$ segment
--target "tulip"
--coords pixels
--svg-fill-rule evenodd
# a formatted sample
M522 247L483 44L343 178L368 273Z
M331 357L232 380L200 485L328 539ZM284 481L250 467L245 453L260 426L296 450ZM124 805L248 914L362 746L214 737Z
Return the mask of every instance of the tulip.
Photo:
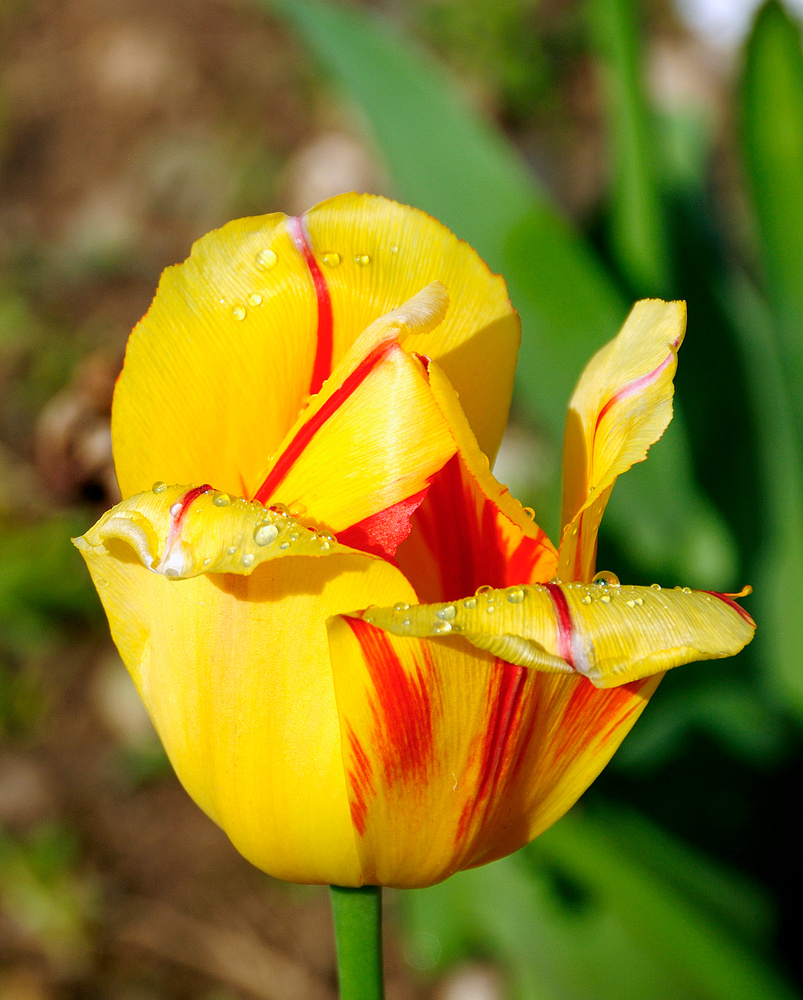
M620 585L610 573L595 580L596 533L615 479L645 455L670 422L676 355L686 326L684 305L654 301L637 303L619 335L590 361L571 400L565 441L563 529L557 548L489 469L507 420L520 327L501 278L491 274L475 252L428 215L377 197L345 194L296 218L274 215L234 222L196 242L188 261L164 272L154 303L132 333L114 399L112 426L116 471L124 499L77 541L102 600L116 641L184 787L248 860L274 876L295 882L414 887L434 884L456 871L494 860L523 846L560 817L599 773L636 720L667 669L688 661L733 655L753 637L754 623L730 595Z

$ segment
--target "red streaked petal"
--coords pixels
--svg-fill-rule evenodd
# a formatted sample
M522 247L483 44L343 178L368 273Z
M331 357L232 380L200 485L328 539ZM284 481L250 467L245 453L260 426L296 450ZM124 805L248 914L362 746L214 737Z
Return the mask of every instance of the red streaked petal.
M496 859L528 842L565 812L603 767L637 717L657 683L657 679L599 692L583 678L542 674L503 662L468 646L425 640L409 640L382 633L367 623L336 617L329 622L330 647L347 783L358 853L367 883L406 887L430 885L461 869Z

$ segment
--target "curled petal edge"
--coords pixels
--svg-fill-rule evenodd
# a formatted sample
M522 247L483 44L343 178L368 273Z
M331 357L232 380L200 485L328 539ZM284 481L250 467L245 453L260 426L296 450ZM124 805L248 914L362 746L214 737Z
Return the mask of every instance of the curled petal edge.
M464 640L510 663L547 673L581 673L598 688L614 687L655 675L685 663L734 655L752 640L755 628L752 617L733 600L751 593L750 587L735 595L675 588L625 586L608 582L586 584L557 582L499 589L483 588L475 595L454 602L416 606L408 609L371 608L360 615L367 622L394 635L450 642Z

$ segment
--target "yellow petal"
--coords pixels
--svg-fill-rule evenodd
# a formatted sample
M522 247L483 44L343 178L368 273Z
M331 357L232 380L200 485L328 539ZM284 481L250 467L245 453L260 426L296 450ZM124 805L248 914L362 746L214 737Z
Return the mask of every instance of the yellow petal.
M439 280L448 288L451 305L443 323L433 336L413 336L404 344L407 350L419 352L437 360L460 395L461 402L483 451L492 457L496 454L507 420L520 335L520 322L508 299L504 279L492 273L469 245L455 237L446 227L422 211L371 195L345 194L322 203L304 215L314 254L324 262L335 252L341 261L336 267L322 266L329 288L335 320L336 358L372 320L401 304L431 280Z
M370 323L403 303L431 281L440 279L450 290L451 304L436 339L413 340L409 347L440 358L458 387L485 448L496 450L506 421L519 338L519 321L508 301L503 280L491 274L473 250L426 214L374 196L343 195L324 203L298 220L278 214L235 221L197 241L187 262L164 271L154 303L131 335L113 407L113 434L116 470L124 497L146 489L160 474L175 483L208 479L231 493L251 495L269 458L295 422L300 408Z
M402 613L390 608L370 608L364 615L365 620L396 635L413 637L436 636L469 642L505 660L538 671L582 674L600 688L613 687L656 674L687 662L732 656L753 639L755 625L750 616L728 595L677 588L670 590L603 583L565 585L556 583L485 591L453 603L416 606Z
M539 673L501 661L461 640L449 643L399 638L359 620L336 618L330 622L330 644L350 806L362 868L367 882L402 887L420 887L436 883L458 870L486 863L516 850L557 820L597 776L635 721L658 682L657 678L601 692L581 677Z
M180 780L198 805L225 830L238 850L254 864L274 876L293 881L357 885L363 881L348 807L325 624L330 615L363 607L380 594L385 602L416 599L411 588L395 568L382 560L339 548L335 542L325 551L317 538L298 525L298 538L282 551L282 540L295 532L290 517L269 518L254 505L215 507L213 494L196 495L180 524L186 575L210 558L225 566L229 547L238 552L230 573L171 579L163 558L172 515L144 496L137 505L119 506L77 542L106 609L115 642L136 683ZM277 527L278 534L269 544L248 549L255 532L263 522ZM182 487L152 495L156 501L183 495ZM241 554L254 553L255 563L245 567ZM258 564L262 551L272 555Z
M397 340L413 331L430 329L440 322L448 303L443 286L434 282L398 309L374 322L360 337L283 442L255 496L262 501L280 500L291 507L302 506L311 518L338 532L425 490L431 477L449 460L456 446L448 425L434 399L422 361L402 349Z
M411 535L398 547L397 561L423 600L432 601L455 599L483 585L502 587L515 583L527 583L549 579L556 572L557 554L551 542L506 487L495 479L462 410L456 392L439 366L433 362L428 366L432 393L448 424L457 446L457 453L433 479L425 499L413 516Z
M619 335L592 358L581 378L569 405L563 459L564 481L562 531L558 574L562 579L588 581L593 577L598 527L616 478L636 463L645 459L648 449L662 434L672 417L673 378L677 362L676 355L685 333L686 303L646 300L636 303Z

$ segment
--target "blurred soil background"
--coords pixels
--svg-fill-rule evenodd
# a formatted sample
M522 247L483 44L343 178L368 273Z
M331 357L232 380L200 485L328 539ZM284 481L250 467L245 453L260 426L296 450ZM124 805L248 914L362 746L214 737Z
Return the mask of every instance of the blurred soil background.
M281 885L251 868L189 800L170 770L114 647L80 559L67 543L118 498L110 449L109 407L128 332L147 309L163 267L186 258L193 239L234 217L280 210L295 213L338 191L356 189L395 194L394 184L351 109L341 101L294 36L255 5L214 0L2 0L0 7L0 996L5 1000L202 1000L334 998L335 980L331 924L325 891ZM580 4L561 0L450 3L442 0L383 5L407 31L449 65L463 93L513 140L562 211L603 246L602 208L608 183L599 74L584 35ZM705 734L662 757L666 782L679 778L695 806L720 818L699 834L697 847L742 868L784 912L784 849L793 847L781 806L800 757L787 753L785 738L758 725L752 763ZM644 5L647 74L654 101L667 108L691 100L717 128L711 139L711 173L727 243L738 248L751 239L730 111L738 39L716 41L658 0ZM491 1000L509 995L505 968L481 934L448 965L426 929L410 946L398 895L389 896L388 999ZM507 441L501 477L536 496L538 456L550 445L522 419ZM670 823L673 800L653 804L654 772L636 767L615 772L606 789L609 797L637 803L657 821ZM794 954L779 925L770 920L767 954ZM555 891L572 909L573 888L558 881ZM693 820L686 818L674 830L695 840ZM669 721L652 742L674 744ZM766 857L769 829L777 831L773 857ZM706 762L691 780L698 751ZM721 787L706 783L724 773Z

